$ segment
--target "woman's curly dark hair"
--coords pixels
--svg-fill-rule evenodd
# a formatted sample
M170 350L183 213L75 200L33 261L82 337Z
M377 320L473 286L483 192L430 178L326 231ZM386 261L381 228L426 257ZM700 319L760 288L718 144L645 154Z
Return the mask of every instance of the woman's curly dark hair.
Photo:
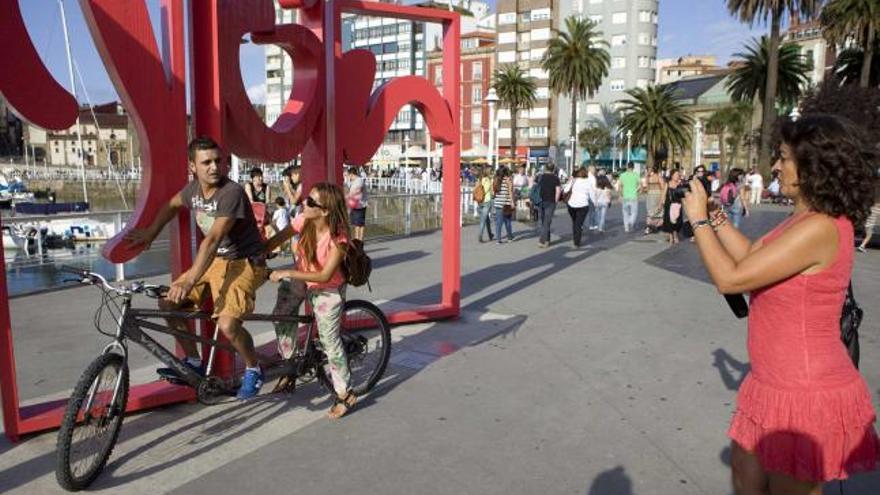
M796 121L784 121L780 129L781 140L792 149L797 168L800 192L813 209L833 217L846 216L857 227L864 224L874 203L878 167L880 163L880 150L873 144L869 143L862 130L850 121L841 117L825 114L809 114Z

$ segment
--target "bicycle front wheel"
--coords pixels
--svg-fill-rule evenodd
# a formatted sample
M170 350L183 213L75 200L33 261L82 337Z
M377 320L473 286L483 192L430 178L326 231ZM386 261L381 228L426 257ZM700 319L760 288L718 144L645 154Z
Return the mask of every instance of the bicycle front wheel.
M357 395L362 395L370 391L381 378L387 366L391 351L390 326L381 310L370 302L359 300L345 301L340 333L346 353L351 377L351 390ZM332 393L334 390L328 369L319 370L318 377L323 386Z
M77 491L88 487L102 471L115 445L123 419L128 396L129 382L128 369L121 354L109 353L96 358L83 374L76 386L66 409L58 436L57 447L56 479L61 487L69 491Z

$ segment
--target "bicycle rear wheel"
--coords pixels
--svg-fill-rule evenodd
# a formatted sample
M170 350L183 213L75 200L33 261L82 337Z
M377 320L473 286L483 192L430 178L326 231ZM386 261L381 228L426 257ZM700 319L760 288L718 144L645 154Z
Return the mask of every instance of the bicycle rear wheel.
M362 395L370 391L381 378L387 366L391 351L390 326L381 310L370 302L359 300L345 301L340 334L345 348L351 375L351 390L357 395ZM333 394L334 390L328 368L324 365L317 374L322 385Z
M102 471L115 445L123 419L128 396L129 374L122 355L110 353L100 356L91 363L78 382L70 399L63 418L57 441L56 479L61 487L69 491L77 491L88 487ZM114 394L117 382L120 381L119 394Z

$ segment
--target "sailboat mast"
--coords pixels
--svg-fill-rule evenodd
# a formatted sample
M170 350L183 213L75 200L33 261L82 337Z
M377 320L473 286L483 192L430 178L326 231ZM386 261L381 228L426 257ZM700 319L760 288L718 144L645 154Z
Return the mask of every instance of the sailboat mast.
M63 28L71 89L71 93L79 106L76 88L69 36L64 7L63 0L58 0ZM78 142L79 154L79 161L82 184L84 198L84 202L88 203L88 194L86 185L85 168L84 160L85 156L85 151L83 147L81 125L79 113L79 108L77 108L76 129Z

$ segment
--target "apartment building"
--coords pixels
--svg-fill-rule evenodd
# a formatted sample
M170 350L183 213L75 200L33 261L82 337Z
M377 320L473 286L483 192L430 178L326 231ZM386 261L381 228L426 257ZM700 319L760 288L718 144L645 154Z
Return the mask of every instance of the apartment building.
M554 15L553 0L497 0L497 52L496 65L500 67L506 64L518 64L535 81L537 88L537 101L531 110L522 110L518 112L515 128L517 135L517 149L514 154L520 158L526 158L533 164L546 162L551 150L554 122L556 99L549 91L549 76L539 65L552 36L552 28L559 24ZM512 130L510 109L502 108L498 112L498 127L499 155L504 156L510 153Z
M495 48L495 32L473 32L461 35L460 70L460 88L461 124L460 149L463 153L472 152L485 156L489 143L489 107L485 99L490 87L492 74L494 70ZM443 52L438 50L428 54L428 76L430 81L442 91L442 74ZM431 142L429 149L437 150L436 143Z
M274 45L265 45L265 51L266 61L265 120L269 124L274 123L282 111L292 88L293 78L293 68L291 60L281 48ZM281 9L276 0L276 24L289 24L297 21L297 10L287 9Z
M586 120L601 117L601 105L613 106L618 101L626 98L625 90L637 87L644 88L653 83L655 79L658 38L658 0L574 0L577 14L585 16L597 23L598 27L607 43L611 61L609 73L596 95L582 105L583 113L579 115L578 124L582 125Z
M811 87L817 85L823 81L827 74L831 72L836 61L836 51L834 46L829 44L823 37L820 23L816 20L805 21L794 16L788 30L783 33L783 42L797 44L801 54L812 64L812 68L808 75Z
M671 59L662 59L657 61L655 83L663 85L677 81L686 78L695 76L717 74L727 71L726 68L716 65L716 58L711 55L687 55L687 56Z

